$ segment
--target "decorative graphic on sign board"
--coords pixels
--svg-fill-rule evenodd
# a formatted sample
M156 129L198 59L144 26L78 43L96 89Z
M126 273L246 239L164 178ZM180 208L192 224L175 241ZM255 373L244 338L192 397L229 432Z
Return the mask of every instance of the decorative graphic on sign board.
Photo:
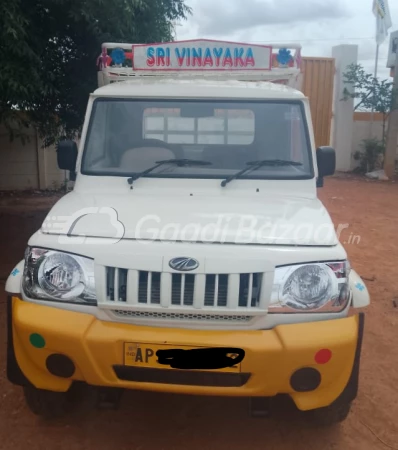
M116 48L112 51L111 56L111 57L113 61L116 66L121 66L125 60L126 58L124 50L120 48Z
M98 58L97 59L97 64L98 70L102 70L106 68L111 64L112 60L112 58L108 55L106 47L102 47L102 51Z
M268 46L255 45L206 40L193 40L189 41L184 41L154 44L133 45L133 66L134 70L145 70L168 71L172 70L187 71L214 71L271 70L272 47Z
M291 51L285 48L281 49L280 49L278 54L277 56L277 60L279 64L279 67L284 68L288 67L291 62L293 62L293 58L291 54Z

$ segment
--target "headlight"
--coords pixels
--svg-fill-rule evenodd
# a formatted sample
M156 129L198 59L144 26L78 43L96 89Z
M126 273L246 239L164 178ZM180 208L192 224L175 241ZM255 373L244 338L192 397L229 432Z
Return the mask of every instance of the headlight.
M276 268L269 312L271 313L318 312L339 312L345 309L350 299L350 291L348 285L348 280L350 267L347 261L343 262L317 263L282 267Z
M36 299L59 301L73 303L96 304L95 282L94 275L94 261L88 258L58 251L35 248L28 248L25 257L25 265L23 281L23 289L26 295L31 298Z

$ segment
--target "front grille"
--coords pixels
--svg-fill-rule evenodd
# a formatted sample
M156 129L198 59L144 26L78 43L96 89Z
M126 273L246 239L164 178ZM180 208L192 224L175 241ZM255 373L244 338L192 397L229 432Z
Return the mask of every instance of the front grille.
M128 271L125 269L111 268L107 268L107 299L113 301L118 301L125 302L127 295L127 277Z
M195 275L172 274L172 305L193 306L194 298Z
M119 317L126 317L138 319L160 319L182 321L195 321L218 322L241 323L246 323L253 319L253 316L245 315L208 314L198 313L172 313L160 312L142 311L120 310L113 310L113 313Z
M255 307L260 293L260 278L259 274L242 274L240 276L239 299L239 307Z
M208 275L206 278L205 301L205 306L210 306L227 307L228 282L228 275ZM217 304L215 304L215 300L217 297Z
M145 272L141 271L139 274L138 300L139 303L148 304L148 300L150 304L160 304L160 284L161 274L157 272Z
M156 307L169 308L175 310L181 308L190 308L202 316L214 310L229 309L236 311L243 308L260 308L263 273L219 274L193 274L154 272L149 271L129 270L120 268L106 267L106 302L110 303L130 305L138 307ZM185 314L181 318L192 320L197 320L197 318L191 319ZM213 320L226 320L217 318L222 316L216 316ZM165 310L165 319L169 318Z

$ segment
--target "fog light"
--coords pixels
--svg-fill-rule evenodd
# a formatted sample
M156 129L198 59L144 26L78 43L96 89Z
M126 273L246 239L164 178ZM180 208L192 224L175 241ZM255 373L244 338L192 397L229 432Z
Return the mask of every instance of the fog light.
M74 375L75 371L75 366L72 360L68 357L64 355L60 354L52 354L47 358L46 363L47 370L53 375L64 378L69 378Z
M319 386L321 382L321 375L316 369L312 368L303 368L296 371L292 376L290 380L291 387L297 392L308 392L316 390Z

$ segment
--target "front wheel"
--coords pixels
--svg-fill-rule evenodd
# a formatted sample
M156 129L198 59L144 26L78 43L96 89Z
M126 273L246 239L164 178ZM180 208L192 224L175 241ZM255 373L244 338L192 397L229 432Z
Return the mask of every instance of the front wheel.
M62 417L70 411L71 407L71 402L69 396L69 392L55 392L39 389L32 386L24 386L24 395L26 403L30 410L36 415L40 416L45 419L53 419Z
M336 402L326 407L306 412L308 419L314 424L320 426L329 426L343 422L347 417L350 411L351 407L351 403Z

